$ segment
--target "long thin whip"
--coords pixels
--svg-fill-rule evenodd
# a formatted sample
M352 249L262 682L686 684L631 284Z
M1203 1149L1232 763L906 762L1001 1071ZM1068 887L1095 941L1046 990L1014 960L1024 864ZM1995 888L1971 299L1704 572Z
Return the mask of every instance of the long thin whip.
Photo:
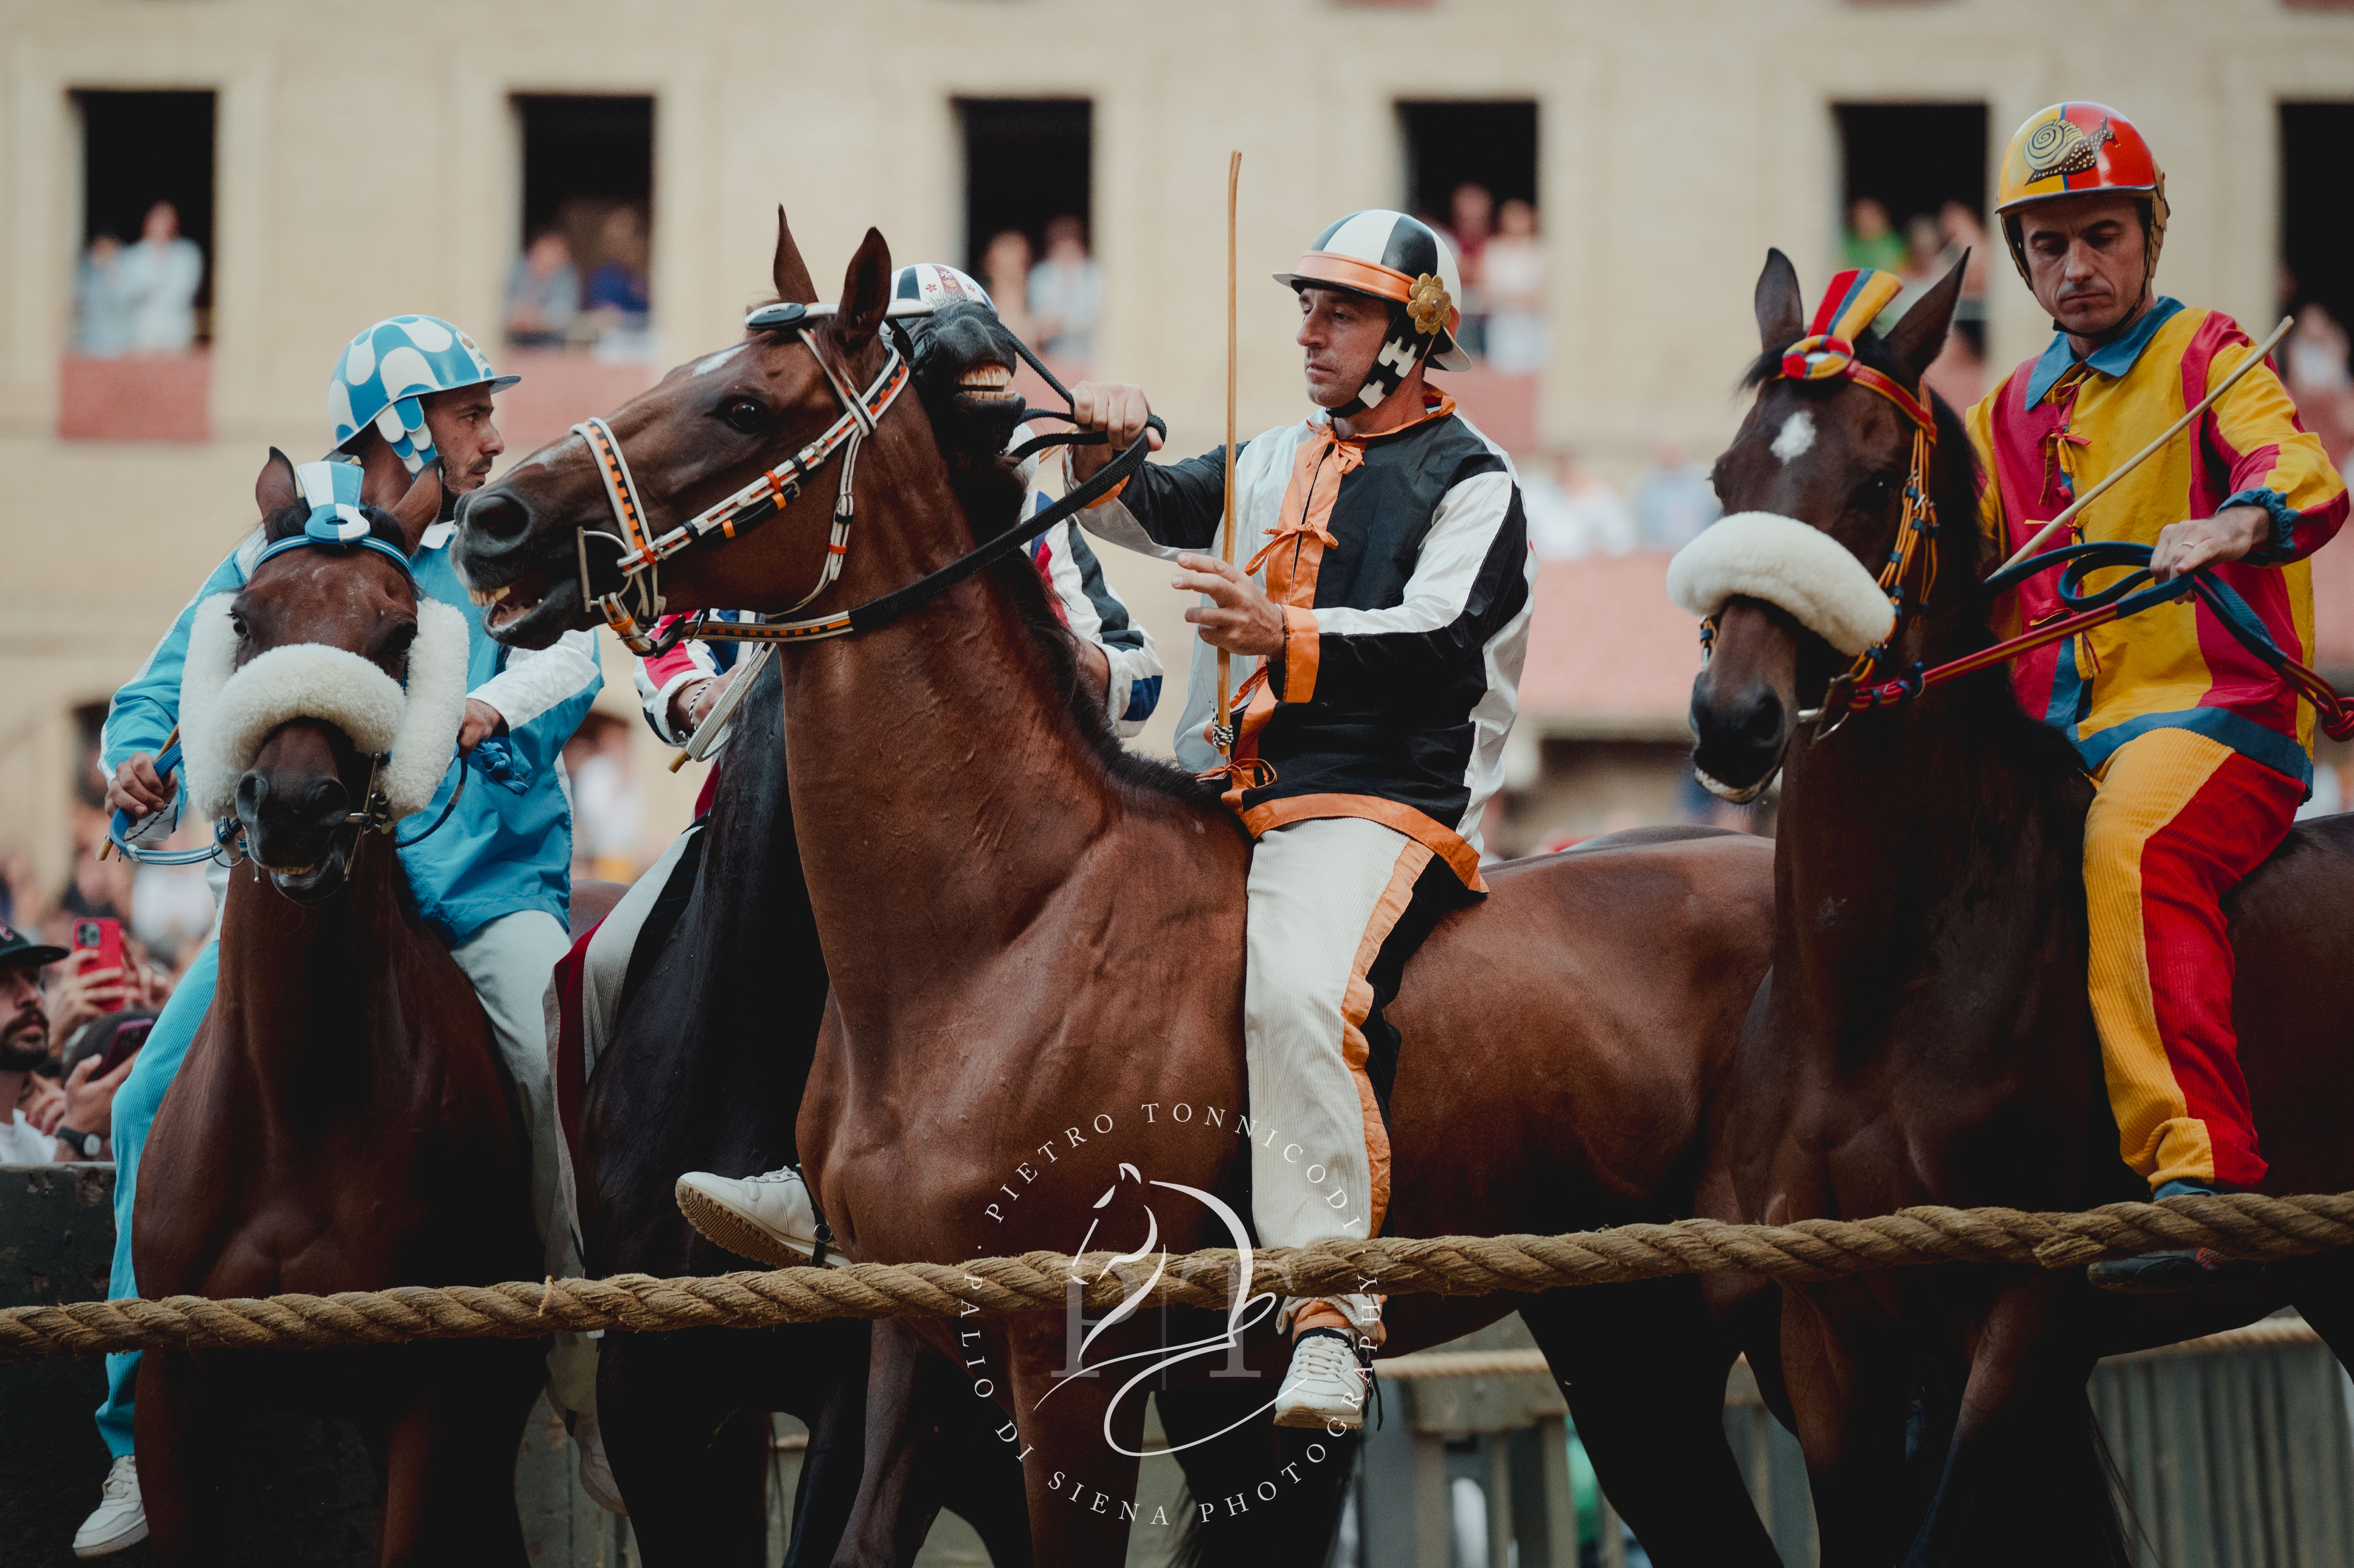
M2084 509L2205 413L2241 377L2264 360L2292 327L2293 318L2285 316L2267 339L2242 361L2212 391L2157 438L2040 529L2038 533L2002 564L2005 570L2039 552L2045 543Z
M1224 523L1221 544L1222 561L1231 567L1235 560L1235 478L1237 368L1237 306L1236 219L1239 170L1243 154L1236 150L1230 153L1227 213L1226 383L1224 485ZM1216 654L1218 678L1216 727L1228 758L1231 762L1235 741L1231 718L1231 652L1221 647Z

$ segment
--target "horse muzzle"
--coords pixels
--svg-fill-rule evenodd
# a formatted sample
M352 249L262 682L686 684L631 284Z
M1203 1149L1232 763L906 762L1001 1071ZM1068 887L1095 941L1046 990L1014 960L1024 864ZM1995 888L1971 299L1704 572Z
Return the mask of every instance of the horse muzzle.
M1689 722L1696 741L1693 761L1698 779L1712 793L1739 805L1755 801L1777 772L1794 730L1794 709L1772 681L1760 677L1735 679L1712 665L1695 679Z
M483 630L496 641L524 647L546 647L567 630L594 624L594 618L582 599L577 551L559 551L528 500L502 484L473 491L460 500L452 562L468 586L472 601L484 611Z

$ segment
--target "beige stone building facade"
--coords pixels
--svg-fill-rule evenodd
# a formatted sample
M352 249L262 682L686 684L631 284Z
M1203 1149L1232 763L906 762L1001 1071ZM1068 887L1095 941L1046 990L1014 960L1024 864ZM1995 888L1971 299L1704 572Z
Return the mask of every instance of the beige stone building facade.
M1225 153L1242 149L1242 415L1246 434L1300 412L1288 293L1265 280L1335 215L1407 201L1413 162L1401 102L1532 101L1552 355L1533 416L1541 445L1575 445L1604 472L1623 477L1662 436L1710 453L1738 418L1732 384L1755 346L1749 290L1767 245L1788 250L1811 288L1836 266L1844 172L1839 103L1983 104L1989 166L2010 125L2062 96L2106 100L2134 112L2167 164L2175 216L2161 281L2170 292L2267 322L2278 308L2285 101L2354 100L2354 10L2273 0L1454 0L1372 5L1333 0L854 0L850 4L515 0L364 6L335 0L0 0L0 468L7 487L0 693L0 843L31 850L48 885L62 879L79 705L102 701L251 519L250 481L268 443L306 458L325 446L324 382L340 345L369 320L404 310L448 315L492 343L525 201L521 94L620 94L652 98L652 316L667 362L735 337L742 306L763 292L777 204L786 205L823 289L872 223L901 259L965 260L967 185L960 100L1088 100L1087 217L1106 282L1097 364L1151 390L1184 450L1218 438ZM84 220L87 92L170 90L214 94L207 438L169 442L60 438L62 371ZM1989 293L1988 363L2000 367L2032 351L2046 329L2001 261ZM693 786L640 736L650 847L683 822ZM1181 670L1182 622L1156 567L1122 562L1114 570ZM612 652L607 706L628 711L626 663ZM1174 692L1150 739L1165 747Z

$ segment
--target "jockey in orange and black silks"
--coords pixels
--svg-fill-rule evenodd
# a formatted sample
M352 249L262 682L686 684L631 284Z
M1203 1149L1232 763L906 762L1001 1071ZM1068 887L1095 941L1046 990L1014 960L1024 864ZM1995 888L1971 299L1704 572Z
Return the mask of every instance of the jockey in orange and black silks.
M2091 993L2123 1158L2162 1195L2253 1186L2264 1175L2231 1017L2232 960L2220 901L2280 843L2310 785L2313 714L2278 675L2226 630L2207 604L2189 598L2179 607L2124 618L2020 658L2011 677L2021 705L2068 736L2100 788L2086 821L2084 863L2091 929ZM2163 173L2134 124L2105 105L2068 101L2032 115L2013 137L2002 165L1998 209L2015 263L2054 323L2054 338L1969 411L1967 423L1982 471L1980 525L2004 556L2182 417L2254 351L2231 317L2154 292L2152 281L2168 217ZM2315 635L2308 555L2333 537L2348 515L2347 490L2270 366L2257 366L2206 414L2078 517L2077 538L2149 544L2159 581L2203 567L2243 599L2283 650L2310 663ZM2097 1282L2137 1290L2199 1286L2212 1273L2188 1255L2158 1255L2096 1267ZM2041 574L2003 600L2006 636L2061 613L2052 574Z

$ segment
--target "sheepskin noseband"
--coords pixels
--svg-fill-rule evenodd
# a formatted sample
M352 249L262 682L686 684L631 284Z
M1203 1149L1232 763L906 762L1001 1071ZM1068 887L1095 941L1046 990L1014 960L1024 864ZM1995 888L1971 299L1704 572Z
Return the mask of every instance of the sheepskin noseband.
M1779 607L1844 655L1853 656L1886 640L1894 627L1894 610L1884 588L1847 548L1819 530L1790 517L1749 511L1723 518L1679 552L1669 565L1668 593L1678 608L1702 619L1714 618L1733 596L1754 598Z
M233 595L209 598L198 607L189 638L181 694L181 738L189 799L202 821L221 821L234 814L236 787L268 735L292 719L307 718L334 724L364 753L385 756L376 781L395 821L422 810L432 799L450 764L463 714L470 630L463 614L451 606L420 598L416 637L409 650L406 688L359 654L322 643L295 643L270 649L237 667L237 638L229 612Z

